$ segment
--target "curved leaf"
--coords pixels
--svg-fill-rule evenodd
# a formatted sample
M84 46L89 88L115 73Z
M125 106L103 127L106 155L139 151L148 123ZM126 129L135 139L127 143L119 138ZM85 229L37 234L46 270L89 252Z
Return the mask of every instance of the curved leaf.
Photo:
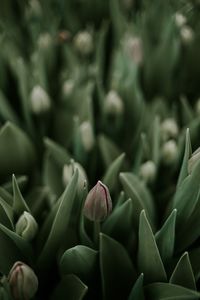
M138 253L138 267L140 272L144 273L145 278L145 282L148 283L159 281L166 281L167 277L166 278L166 273L158 250L152 230L148 221L146 217L145 211L142 211L140 217L139 230Z
M97 251L94 250L88 247L82 245L78 245L76 246L65 251L65 252L62 256L60 262L60 268L61 274L73 274L77 276L82 280L84 281L88 281L94 274L97 262Z
M130 292L132 284L135 280L136 275L131 261L124 247L119 243L113 239L103 234L100 234L100 266L102 282L103 295L103 299L107 300L114 299L119 300L127 298ZM113 288L110 287L113 282L114 284Z
M55 256L56 252L57 251L61 241L67 229L69 223L71 210L72 210L73 203L76 193L77 184L78 176L78 171L76 170L70 182L66 188L61 198L61 200L50 232L47 240L38 259L38 267L42 269L46 267L48 268L51 262Z

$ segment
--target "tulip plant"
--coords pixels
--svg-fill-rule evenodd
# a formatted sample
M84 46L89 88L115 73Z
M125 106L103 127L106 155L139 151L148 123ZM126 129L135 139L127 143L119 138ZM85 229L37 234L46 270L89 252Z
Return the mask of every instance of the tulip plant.
M31 299L70 300L165 300L200 299L200 93L199 83L200 73L200 0L36 0L2 0L0 4L0 226L0 300L27 300Z

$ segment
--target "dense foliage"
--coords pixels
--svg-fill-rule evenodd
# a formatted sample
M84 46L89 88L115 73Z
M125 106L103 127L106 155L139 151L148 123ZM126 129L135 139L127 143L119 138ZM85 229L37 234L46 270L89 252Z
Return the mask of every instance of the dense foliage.
M0 299L57 299L61 300L100 299L157 300L200 299L200 278L200 153L198 149L200 142L200 1L193 0L108 0L2 0L0 4L0 226Z

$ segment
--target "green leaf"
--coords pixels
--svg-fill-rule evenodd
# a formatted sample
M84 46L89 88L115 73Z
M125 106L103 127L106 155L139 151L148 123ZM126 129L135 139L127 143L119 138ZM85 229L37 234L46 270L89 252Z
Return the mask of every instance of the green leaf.
M13 186L13 209L15 213L19 216L25 211L30 212L30 210L23 197L18 186L16 179L14 175L14 173L12 178Z
M68 274L73 274L77 276L82 280L87 282L94 274L95 269L97 265L97 251L94 250L88 247L82 245L78 245L65 251L60 261L60 268L61 274L65 275Z
M200 168L200 162L197 162L192 171L191 175L188 175L183 181L177 190L174 196L172 204L172 208L176 208L177 210L177 229L182 228L183 224L186 224L188 220L192 214L197 204L200 199L200 186L199 182Z
M69 164L70 160L70 156L67 152L67 150L56 143L50 139L48 138L44 138L44 143L51 156L53 157L58 164L62 166L67 163Z
M8 274L11 268L16 261L25 261L25 258L19 249L14 242L2 229L3 224L2 226L1 224L0 235L0 272L6 275Z
M148 190L144 184L144 183L139 180L134 174L130 173L121 173L120 176L120 180L127 196L132 199L133 203L133 209L135 212L135 216L134 218L136 226L137 226L139 218L140 213L144 208L147 213L150 220L152 226L154 225L155 219L154 221L155 211L154 204L151 196Z
M61 199L52 227L47 240L38 259L38 267L42 269L44 268L48 268L51 262L55 256L56 252L58 249L61 241L65 234L67 230L70 218L70 214L72 209L74 199L76 194L78 175L78 171L76 170L71 180L61 197Z
M185 151L182 164L181 169L179 176L177 186L177 190L181 184L186 177L188 176L188 161L190 157L192 152L191 147L190 135L189 128L188 128L186 132L185 145Z
M98 138L98 143L103 161L106 167L108 168L111 164L121 153L121 152L117 147L109 138L104 135L100 135Z
M87 292L88 288L87 287L79 278L74 275L66 275L66 276L62 278L60 282L54 291L50 299L53 300L67 300L65 299L72 300L82 300Z
M122 165L124 161L125 155L125 153L123 153L118 157L117 157L109 167L106 172L104 176L103 177L102 182L109 187L109 189L111 192L114 191L114 190L118 184L118 180L117 179Z
M100 266L102 282L103 296L104 300L117 299L121 300L127 298L130 291L136 275L131 261L124 247L119 243L113 239L103 234L100 234ZM114 286L111 284L114 283Z
M195 280L192 268L190 261L189 256L187 252L185 252L181 257L178 262L173 272L169 281L170 283L182 286L189 289L196 290L196 287Z
M174 253L175 237L175 233L176 217L177 211L178 210L174 209L165 222L160 230L155 234L156 243L158 247L162 261L165 266L169 263L170 259L172 259Z
M0 171L0 175L4 176L9 175L13 173L20 174L28 173L35 163L36 159L34 146L25 133L20 129L13 124L8 122L0 129L0 164L1 166Z
M189 256L192 267L192 268L196 281L199 280L200 276L200 259L199 261L200 253L200 249L199 247L195 249L193 249L189 252Z
M11 229L13 229L13 225L12 222L7 214L5 209L4 208L4 207L0 201L0 222L7 227Z
M160 158L160 137L161 139L160 132L160 118L157 116L156 116L153 124L153 128L152 145L152 161L157 165L158 165Z
M178 285L176 285L169 283L154 283L145 287L145 296L146 296L148 300L174 300L178 299L182 300L183 299L187 300L188 299L195 300L199 299L200 295L200 293L197 292L183 287Z
M59 165L53 156L48 151L44 154L43 167L43 183L49 190L54 196L60 196L63 190L62 176L63 166Z
M148 283L159 281L166 281L167 277L166 278L166 273L160 256L152 230L148 221L146 217L145 211L143 210L140 215L139 231L138 252L138 268L140 272L144 273L145 277L145 282Z
M2 91L0 89L0 106L1 108L0 113L4 120L6 121L8 120L14 123L18 124L19 122L17 115L16 116L15 112L10 105L8 99L6 99L6 98Z
M0 196L7 204L8 202L8 205L12 206L13 202L13 198L11 194L2 187L0 187Z
M13 210L11 206L5 201L4 201L3 197L2 199L0 195L0 206L2 207L6 214L9 220L9 226L6 226L11 229L15 228L14 227L13 222ZM1 223L3 223L2 221L2 217L0 217Z
M106 220L103 224L102 227L102 231L108 235L126 245L134 241L136 237L134 236L133 221L133 215L134 217L133 210L133 204L131 198L124 203L113 211L113 212Z
M134 285L128 298L128 300L145 300L143 288L143 280L144 274L142 273L138 278Z
M31 245L25 240L21 237L19 236L14 232L5 227L4 225L0 224L0 231L4 233L7 237L13 241L15 245L18 249L23 255L25 260L32 263L33 255L33 251Z

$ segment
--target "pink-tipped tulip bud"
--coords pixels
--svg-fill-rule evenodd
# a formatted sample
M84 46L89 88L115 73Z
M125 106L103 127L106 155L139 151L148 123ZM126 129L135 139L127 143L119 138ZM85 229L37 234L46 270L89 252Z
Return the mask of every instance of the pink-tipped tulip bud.
M84 207L84 211L83 211L85 216L92 221L103 221L110 213L112 209L112 202L109 191L106 185L105 185L100 181L98 181L96 185L90 190L87 196Z
M15 300L28 300L32 298L35 294L38 288L38 280L35 274L31 268L27 265L22 262L18 261L13 266L8 276L8 280L12 295Z

